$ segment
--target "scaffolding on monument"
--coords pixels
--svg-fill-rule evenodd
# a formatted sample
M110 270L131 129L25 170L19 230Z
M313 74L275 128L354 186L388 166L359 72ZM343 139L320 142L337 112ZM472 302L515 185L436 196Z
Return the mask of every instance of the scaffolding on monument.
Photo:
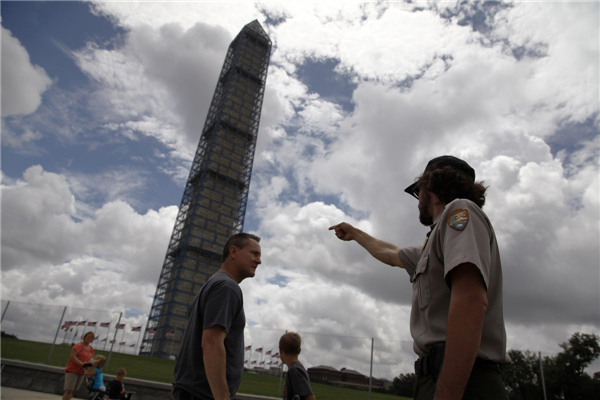
M220 268L223 247L228 237L242 231L243 227L266 80L271 50L271 41L256 19L245 26L230 44L213 97L186 185L159 279L141 347L139 354L164 358L178 353L181 336L186 325L189 305L206 280Z

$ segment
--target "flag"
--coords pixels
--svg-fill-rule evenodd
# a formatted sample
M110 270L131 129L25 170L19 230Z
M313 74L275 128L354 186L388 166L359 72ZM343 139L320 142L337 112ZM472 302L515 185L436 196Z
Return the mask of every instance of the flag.
M107 338L106 338L102 340L100 341L102 342L106 342Z
M65 323L61 328L63 330L67 330L69 326Z
M262 353L263 348L262 347L260 348L255 349L256 352Z
M265 361L261 361L260 364L263 365L265 364Z
M112 344L115 343L115 340L111 340L112 341L108 342Z
M165 334L165 337L174 337L174 332L169 332Z
M154 334L156 333L156 328L151 328L147 330L147 333Z
M110 326L110 322L103 322L99 324L101 325L99 326L109 328Z
M94 341L100 338L100 336L96 336L94 339Z
M139 327L132 327L132 332L141 332L141 330L142 326L137 326Z
M87 323L87 326L96 327L97 322L93 322L91 321Z
M77 324L77 326L85 326L86 322L87 321L79 321Z
M251 345L247 346L243 349L246 351L251 350L252 345L251 347Z
M251 364L256 364L256 360L252 361L251 360Z
M267 355L271 355L272 351L273 350L270 350L265 353Z
M123 329L125 328L125 324L119 324L118 326L117 324L117 329Z
M133 344L128 347L135 347L135 344Z
M126 341L122 341L124 342L120 342L119 345L125 345Z
M278 352L274 354L273 353L272 357L277 358L279 358L280 357Z

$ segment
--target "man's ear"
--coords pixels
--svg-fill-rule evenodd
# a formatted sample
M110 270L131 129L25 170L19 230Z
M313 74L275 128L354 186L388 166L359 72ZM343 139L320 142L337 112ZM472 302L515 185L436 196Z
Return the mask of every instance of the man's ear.
M233 259L237 258L237 247L236 247L232 245L229 249L229 254Z

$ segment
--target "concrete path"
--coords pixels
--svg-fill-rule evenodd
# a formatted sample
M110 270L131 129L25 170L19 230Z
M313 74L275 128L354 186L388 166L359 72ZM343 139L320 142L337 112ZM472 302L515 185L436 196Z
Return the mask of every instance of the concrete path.
M36 392L2 386L0 389L0 399L13 400L61 400L62 396L39 392Z

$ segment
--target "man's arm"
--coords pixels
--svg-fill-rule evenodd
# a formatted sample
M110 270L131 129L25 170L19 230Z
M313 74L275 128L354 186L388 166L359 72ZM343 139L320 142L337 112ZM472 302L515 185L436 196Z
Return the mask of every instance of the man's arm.
M479 270L474 264L465 263L456 267L450 272L451 286L451 296L448 319L444 360L442 368L437 385L435 400L462 399L463 393L465 389L480 346L484 319L488 306L486 286Z
M399 248L387 242L375 238L345 222L329 227L329 230L334 230L336 235L340 240L347 241L355 240L355 241L364 248L376 259L386 264L403 268L401 261L398 254Z
M219 325L214 326L204 330L202 338L203 360L208 381L215 400L230 400L230 395L226 379L226 352L224 344L226 333L223 327Z

